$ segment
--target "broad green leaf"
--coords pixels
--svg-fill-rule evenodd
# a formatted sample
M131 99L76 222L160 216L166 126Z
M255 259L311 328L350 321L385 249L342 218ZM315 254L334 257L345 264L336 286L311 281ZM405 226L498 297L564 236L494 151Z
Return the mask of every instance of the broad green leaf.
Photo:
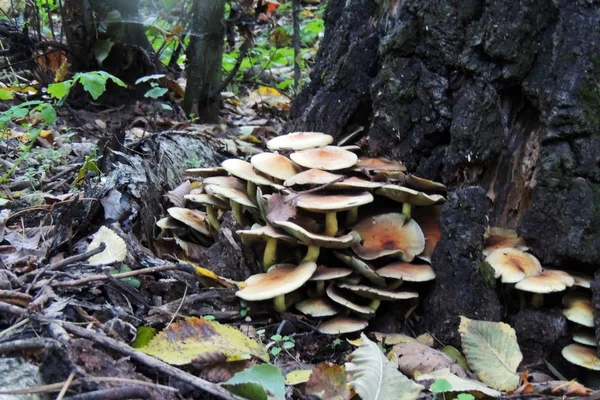
M465 371L469 371L469 366L467 362L465 357L461 354L459 350L452 346L448 345L442 349L442 352L448 356L456 361L458 365L462 367Z
M151 327L142 326L137 328L137 332L136 337L133 343L132 342L132 347L137 349L146 346L150 341L156 334L156 329Z
M62 82L50 84L47 90L52 97L60 100L67 96L73 84L73 79L67 80Z
M348 374L348 385L353 388L362 400L411 400L416 399L424 387L413 382L397 370L396 364L387 359L380 349L378 345L370 340L363 334L361 334L361 345L350 356L350 362L346 363L345 367Z
M105 71L95 71L90 73L93 74L97 74L105 78L112 81L116 84L122 87L127 87L127 84L117 77Z
M0 88L0 100L10 100L14 98L13 92L10 90L6 88Z
M2 198L0 198L0 207L4 206L10 202L10 200Z
M461 336L463 351L471 369L477 375L480 380L495 389L500 390L513 390L519 385L519 376L516 372L518 366L523 358L518 345L514 329L507 324L500 322L476 321L461 316L459 331Z
M446 368L426 374L419 375L416 379L417 381L428 380L435 380L434 384L431 385L430 390L435 393L454 392L479 392L490 397L499 397L502 393L489 387L481 382L473 380L461 378L451 373L449 369Z
M265 361L269 361L269 355L263 345L249 338L235 328L202 318L192 317L172 325L154 337L147 345L139 350L174 365L185 365L193 362L214 361L215 358L224 358L228 361L238 361L256 357Z
M285 380L279 369L273 365L269 364L261 364L245 370L238 373L226 382L220 384L233 393L251 400L285 400Z
M36 108L40 111L40 115L44 120L45 124L50 124L56 121L57 117L56 111L54 107L50 104L49 103L45 103L41 105Z
M96 100L105 92L106 88L106 83L107 79L101 75L97 73L90 72L79 75L79 80L83 86L86 91Z
M97 40L94 45L94 54L97 61L99 65L102 65L103 61L107 58L114 44L112 40Z
M151 75L148 75L140 78L136 80L135 84L137 85L141 83L150 81L151 80L157 80L166 76L165 74L155 74Z
M473 395L466 393L460 393L462 394L458 394L456 398L458 400L475 400L475 398Z
M143 97L156 99L164 95L168 90L167 88L155 87L146 92Z

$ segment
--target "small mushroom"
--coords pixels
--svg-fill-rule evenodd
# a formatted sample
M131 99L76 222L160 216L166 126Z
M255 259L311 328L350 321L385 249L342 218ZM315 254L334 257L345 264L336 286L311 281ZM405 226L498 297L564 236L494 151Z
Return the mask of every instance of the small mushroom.
M409 262L413 260L415 256L422 253L425 248L425 238L421 229L417 223L412 219L408 220L405 215L398 213L387 213L365 218L352 228L356 230L362 239L362 242L352 246L353 251L361 258L367 260L371 260L390 255L398 256L403 260Z
M384 183L380 182L376 182L355 177L348 177L343 179L338 182L333 183L328 187L333 190L339 189L348 190L358 189L359 190L371 190L380 188L384 186Z
M286 157L278 154L264 152L254 155L250 160L253 167L260 172L280 180L285 180L294 176L301 172L302 168Z
M574 279L574 286L582 287L588 289L592 288L591 287L591 281L592 283L593 279L591 276L581 273L577 271L567 271Z
M346 308L359 315L366 318L370 318L375 315L376 309L371 307L368 305L361 305L354 302L344 297L340 290L332 282L327 288L326 293L329 298L336 303L345 307Z
M378 274L373 267L364 261L357 257L352 256L338 252L334 252L335 256L349 266L356 272L361 276L363 276L376 285L381 287L385 287L386 285L385 279Z
M424 251L417 256L420 259L430 263L435 248L441 237L441 232L439 226L439 218L441 214L442 205L435 205L431 207L425 207L417 209L414 214L414 219L423 232L425 239L425 246Z
M246 181L247 183L247 195L252 202L256 202L256 185L261 185L270 186L280 190L284 186L279 185L262 175L258 174L251 163L237 159L229 159L222 162L222 166L232 175Z
M555 270L543 270L537 275L529 276L516 283L515 288L519 290L534 293L532 300L533 307L539 307L543 306L543 299L542 294L547 293L564 291L567 287L571 287L574 283L574 279L570 275L563 271Z
M178 234L184 234L188 227L184 224L171 217L164 217L156 222L156 224L163 232L168 230L176 232Z
M243 288L235 293L235 295L247 301L257 301L270 299L274 298L274 306L277 311L282 312L286 310L285 295L298 289L308 281L315 271L318 266L313 262L306 261L297 266L290 264L278 264L271 267L268 272L254 275L247 279Z
M380 171L393 171L404 172L407 170L405 165L400 162L381 157L377 158L372 158L360 157L357 162L353 169L357 171L379 172Z
M356 163L358 159L357 155L349 151L333 146L327 146L321 148L301 150L291 154L290 157L296 163L306 168L311 168L332 171L344 169L352 167Z
M299 302L295 304L296 309L305 314L315 318L331 316L338 314L340 312L340 308L330 302L327 298L323 297L318 297L314 298L310 298Z
M595 346L593 347L599 346L595 336L593 329L581 328L573 331L573 341L587 346Z
M192 177L199 177L204 178L218 176L226 176L227 172L224 168L220 167L208 167L206 168L195 168L187 169L185 172L186 175Z
M423 178L421 178L411 174L407 174L404 179L404 184L409 187L416 190L420 191L429 192L442 192L446 191L446 186L441 183L430 180Z
M298 185L323 185L328 184L337 180L341 180L343 177L343 175L334 174L329 172L317 169L309 169L299 173L289 178L284 181L284 186L288 187Z
M563 311L563 315L569 320L581 325L592 328L594 327L594 309L592 303L591 298L581 293L575 293L567 293L563 298L563 303L566 307Z
M501 282L506 283L516 283L529 276L535 276L542 272L542 268L540 262L532 255L517 249L509 248L500 248L492 251L484 260L489 263L495 271L495 278L501 277Z
M326 321L321 324L318 329L320 333L334 335L354 332L361 331L368 326L368 322L364 320L356 318L346 317L336 317L336 318Z
M325 235L330 236L335 236L338 231L337 211L347 211L353 215L357 215L357 211L359 206L371 203L374 199L370 192L363 192L361 193L354 193L334 195L311 193L303 194L297 197L296 207L304 209L312 212L325 213Z
M317 286L316 293L317 296L322 296L325 292L325 281L327 281L342 278L348 276L353 272L351 269L343 268L331 268L319 265L315 273L310 280L312 281L316 281Z
M411 209L413 205L418 206L429 206L445 202L445 199L442 195L436 194L431 195L402 186L390 184L384 186L376 191L376 194L381 195L402 203L402 212L407 218L411 218Z
M214 185L208 185L205 189L210 194L228 199L229 199L232 212L235 219L240 225L244 226L244 223L242 206L253 208L257 207L248 197L245 193L239 190L231 188Z
M216 176L214 177L209 177L202 180L203 186L213 185L232 188L237 190L244 191L246 190L246 186L243 181L235 177L231 176Z
M294 132L288 134L276 137L267 142L267 147L271 150L301 150L321 147L329 145L333 142L333 137L319 132Z
M289 243L297 243L296 239L288 235L278 228L270 226L261 226L255 223L250 230L239 230L235 232L243 239L261 238L266 240L266 244L263 255L263 268L266 270L276 263L277 247L278 241Z
M514 248L523 251L529 250L523 239L517 235L515 230L493 227L487 231L484 246L483 253L486 257L494 250L501 248Z
M600 359L596 353L596 349L592 347L584 346L580 344L571 344L562 349L561 353L565 359L571 363L591 370L600 371Z
M197 231L206 236L210 236L210 232L208 228L207 222L208 218L207 214L198 210L194 210L178 207L171 207L167 211L171 217L181 222Z
M215 207L222 209L228 209L228 204L224 201L214 196L206 194L189 194L184 196L185 199L195 203L205 205L208 219L212 227L216 230L220 229L220 222L215 211Z
M391 301L418 298L418 292L398 292L388 289L376 288L365 285L345 283L341 282L336 285L342 289L348 290L361 297L364 297L372 300L370 306L372 309L377 310L381 301Z
M394 262L376 270L377 274L382 277L400 280L410 282L422 282L434 280L436 276L432 267L426 264L412 264L400 261L398 262Z

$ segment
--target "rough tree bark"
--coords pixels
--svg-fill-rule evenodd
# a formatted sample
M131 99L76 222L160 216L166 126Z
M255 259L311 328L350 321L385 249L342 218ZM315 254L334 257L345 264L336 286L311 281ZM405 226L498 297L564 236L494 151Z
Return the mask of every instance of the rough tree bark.
M364 142L372 154L386 156L403 161L411 172L446 183L452 190L469 185L481 185L487 194L487 209L491 225L517 228L537 257L546 265L595 272L600 262L600 83L600 7L598 1L568 0L500 0L489 2L478 0L455 1L451 0L330 0L326 18L326 32L309 84L294 103L288 130L316 130L339 136L363 126L366 132ZM430 314L432 321L445 315ZM452 267L461 268L458 259Z

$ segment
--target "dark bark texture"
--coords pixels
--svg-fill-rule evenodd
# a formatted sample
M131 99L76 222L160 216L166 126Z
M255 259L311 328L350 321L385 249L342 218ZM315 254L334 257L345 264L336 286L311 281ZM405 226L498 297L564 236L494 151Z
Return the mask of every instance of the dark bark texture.
M600 5L597 1L569 0L499 0L491 2L476 0L455 1L449 0L330 0L326 21L326 34L309 84L294 104L288 130L319 130L338 137L362 125L366 130L365 141L372 154L387 156L403 161L411 172L430 178L441 180L453 188L476 184L485 188L491 225L516 227L543 264L594 271L600 260Z

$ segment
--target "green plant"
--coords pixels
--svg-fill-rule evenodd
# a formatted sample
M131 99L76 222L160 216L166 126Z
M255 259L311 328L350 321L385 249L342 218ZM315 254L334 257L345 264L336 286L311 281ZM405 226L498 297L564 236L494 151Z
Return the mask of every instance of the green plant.
M246 317L251 309L251 308L247 303L246 301L241 300L240 303L240 308L241 306L240 312L240 316L242 317Z
M295 341L293 337L285 336L281 336L280 334L276 334L270 337L272 341L271 345L271 349L270 351L273 356L277 356L282 350L287 350L293 348L295 345Z
M57 105L61 105L67 97L73 87L79 82L87 92L96 100L106 91L106 86L108 79L122 87L127 87L127 85L120 79L104 71L89 71L91 72L77 73L71 79L49 85L48 92L52 97L58 100Z
M333 344L331 344L333 348L334 348L342 343L342 340L338 338L337 338L331 343Z

